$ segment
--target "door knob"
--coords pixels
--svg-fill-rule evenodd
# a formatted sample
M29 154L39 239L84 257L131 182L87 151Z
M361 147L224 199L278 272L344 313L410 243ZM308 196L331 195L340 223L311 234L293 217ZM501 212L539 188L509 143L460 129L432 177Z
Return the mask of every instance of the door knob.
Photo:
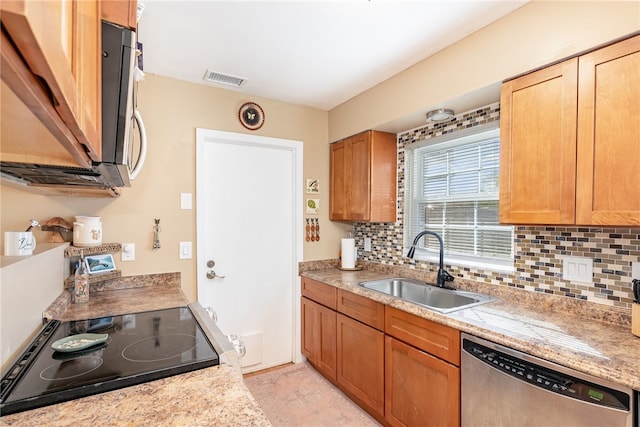
M206 277L209 279L213 279L217 277L218 278L225 278L225 276L221 276L216 274L214 270L210 270L206 273Z

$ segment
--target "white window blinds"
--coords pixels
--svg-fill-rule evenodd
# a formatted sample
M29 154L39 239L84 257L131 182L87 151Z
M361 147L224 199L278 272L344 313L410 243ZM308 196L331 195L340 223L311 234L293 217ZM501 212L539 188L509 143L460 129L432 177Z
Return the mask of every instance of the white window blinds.
M439 233L443 238L448 261L453 257L484 263L509 265L513 259L513 227L498 225L499 171L500 146L499 130L494 124L489 130L485 127L463 136L433 139L425 141L425 145L407 148L407 160L407 220L405 224L406 246L410 246L414 236L426 228ZM438 251L437 239L426 236L417 247L419 256L421 249L425 256L431 250Z

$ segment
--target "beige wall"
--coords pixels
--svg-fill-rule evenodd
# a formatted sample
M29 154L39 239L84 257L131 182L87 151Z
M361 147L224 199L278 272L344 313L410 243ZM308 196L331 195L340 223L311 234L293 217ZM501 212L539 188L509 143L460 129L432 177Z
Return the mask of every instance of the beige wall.
M640 1L542 1L534 0L499 20L337 107L331 110L329 116L329 140L333 141L369 129L375 129L400 117L418 112L425 113L433 107L447 106L447 101L480 90L514 76L631 33L640 30ZM499 100L497 98L469 108L479 107Z
M243 102L251 100L259 103L265 111L266 123L256 134L304 141L304 178L319 178L321 185L321 242L304 244L304 260L336 258L339 248L339 239L351 226L328 221L328 142L368 129L485 87L506 78L640 29L640 2L553 2L533 1L511 14L329 112L244 95L240 93L148 75L139 88L139 108L145 118L150 142L149 156L145 168L132 188L125 189L119 200L40 196L1 186L1 231L25 229L30 218L45 220L57 215L71 220L74 214L97 215L103 217L104 242L136 242L136 261L125 263L116 260L124 275L181 271L184 292L192 300L196 299L195 260L178 260L178 241L196 241L195 211L180 211L180 192L195 192L195 127L202 127L225 131L250 133L238 123L237 110ZM151 251L153 218L161 218L161 250ZM46 236L38 232L39 242Z
M264 126L255 133L260 135L304 141L304 178L318 178L320 182L321 218L321 242L304 244L304 260L337 258L339 239L350 226L329 222L328 217L328 181L327 112L265 99L250 97L239 93L147 74L144 81L140 83L138 105L146 124L149 142L149 154L143 170L131 188L125 188L119 199L99 199L43 196L31 194L5 186L1 187L1 231L26 229L30 217L42 221L57 215L72 221L74 215L94 215L103 217L103 242L134 242L136 246L136 261L121 263L119 254L115 256L117 267L126 275L180 271L182 275L182 288L190 300L196 300L195 276L196 272L195 251L196 243L195 210L180 210L180 192L193 192L195 204L195 128L200 127L239 133L251 133L238 122L238 108L248 100L258 102L264 110L266 119ZM194 260L178 260L179 241L193 241ZM154 218L161 218L161 249L153 251L152 246ZM39 243L47 238L40 230L37 234Z

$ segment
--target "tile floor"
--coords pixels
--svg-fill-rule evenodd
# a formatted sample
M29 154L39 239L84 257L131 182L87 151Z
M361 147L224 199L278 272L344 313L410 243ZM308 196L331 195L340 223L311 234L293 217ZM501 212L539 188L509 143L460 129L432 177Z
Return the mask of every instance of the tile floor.
M246 385L259 403L274 427L306 427L339 426L368 427L380 426L380 424L350 400L338 389L318 373L309 365L305 362L297 364L290 364L245 376L244 380Z

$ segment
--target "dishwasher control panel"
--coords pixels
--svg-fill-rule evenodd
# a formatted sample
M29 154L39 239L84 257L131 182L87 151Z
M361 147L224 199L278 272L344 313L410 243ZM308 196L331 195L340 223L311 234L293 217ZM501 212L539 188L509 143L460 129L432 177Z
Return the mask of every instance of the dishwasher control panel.
M513 356L465 339L463 343L463 351L503 373L517 378L535 386L576 399L594 404L628 411L630 407L630 399L628 394L583 380L563 373L552 370L531 362Z

